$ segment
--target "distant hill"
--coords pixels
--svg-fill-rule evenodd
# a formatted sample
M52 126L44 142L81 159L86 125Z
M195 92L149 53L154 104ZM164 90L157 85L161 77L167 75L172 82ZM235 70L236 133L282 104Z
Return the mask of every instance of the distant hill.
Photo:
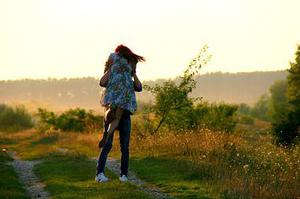
M237 73L233 74L229 73L215 73L199 76L197 79L197 86L194 92L194 95L199 96L203 96L205 100L218 102L222 101L232 103L241 103L254 104L259 98L263 94L269 91L270 86L276 81L286 79L287 71L277 71L275 72L261 72L241 73Z
M254 72L232 73L222 73L220 72L201 75L196 78L197 82L197 85L192 94L193 97L203 97L204 101L214 102L239 103L246 103L252 105L258 100L261 95L268 92L270 87L275 81L280 80L286 79L287 71L271 71L269 72ZM148 99L152 99L149 93L144 93L143 95L139 96L142 101L146 101ZM154 85L155 83L159 84L166 80L158 80L154 81L150 81L144 82L150 85Z
M32 108L43 107L48 107L57 110L74 107L80 107L92 109L96 109L99 105L99 94L101 90L98 84L98 79L91 77L85 77L87 78L55 79L51 78L43 80L36 80L28 79L12 81L0 81L0 103L17 104L21 103L27 106L32 106Z
M0 103L22 103L33 104L33 106L41 106L67 108L78 106L86 108L95 109L99 109L99 97L102 89L98 86L98 79L91 77L87 77L85 78L57 79L35 80L29 79L10 81L0 81ZM272 72L260 72L238 73L214 73L197 76L197 86L192 95L195 96L202 96L204 100L212 102L242 103L254 104L261 95L267 92L271 84L278 80L285 79L287 75L287 71L276 71ZM138 94L138 100L143 101L148 101L154 98L149 94L151 93L143 92ZM143 82L152 85L166 80L160 80Z

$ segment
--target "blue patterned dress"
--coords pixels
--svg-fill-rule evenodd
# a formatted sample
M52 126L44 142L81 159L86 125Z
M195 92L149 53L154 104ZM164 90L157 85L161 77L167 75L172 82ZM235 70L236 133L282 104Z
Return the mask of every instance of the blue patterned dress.
M107 86L103 93L101 103L104 106L112 105L124 109L128 110L132 113L136 111L137 107L136 98L135 94L134 87L131 75L132 71L132 67L131 66L126 59L120 56L116 53L111 53L109 57L112 60L111 71Z

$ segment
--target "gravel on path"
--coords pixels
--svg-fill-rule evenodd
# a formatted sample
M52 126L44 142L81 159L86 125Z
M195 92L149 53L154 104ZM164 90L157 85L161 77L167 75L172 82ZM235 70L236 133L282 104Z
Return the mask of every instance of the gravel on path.
M50 198L50 194L46 191L44 190L45 186L35 174L34 175L33 169L35 165L40 163L42 161L29 161L21 160L19 156L14 152L9 152L9 155L14 159L13 161L8 163L8 164L12 165L20 179L21 183L23 184L25 189L27 192L28 196L29 196L34 199L38 198L41 199L46 199Z

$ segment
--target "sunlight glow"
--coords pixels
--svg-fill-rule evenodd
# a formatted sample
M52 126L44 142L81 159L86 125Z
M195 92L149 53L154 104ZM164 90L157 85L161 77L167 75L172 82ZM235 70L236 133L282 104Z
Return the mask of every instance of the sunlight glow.
M29 0L25 1L11 0L0 0L0 64L1 70L0 79L63 77L99 76L102 72L104 62L111 51L120 43L127 45L136 52L146 57L147 62L138 66L138 72L143 80L148 79L175 77L181 73L184 68L204 44L208 44L213 55L212 61L203 69L203 73L217 71L229 72L265 70L279 70L286 69L300 40L300 31L298 9L300 5L300 1L292 0L187 0L142 1L134 0L125 1L119 0L106 1L86 0Z

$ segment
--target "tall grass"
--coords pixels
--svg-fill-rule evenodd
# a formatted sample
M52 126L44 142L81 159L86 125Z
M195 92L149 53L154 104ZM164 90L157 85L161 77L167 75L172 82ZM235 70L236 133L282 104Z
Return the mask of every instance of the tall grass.
M179 134L172 132L157 135L143 134L143 136L135 136L131 143L133 153L141 156L168 157L192 162L192 167L186 169L194 172L193 180L203 180L211 182L219 187L224 198L296 198L300 196L300 147L296 146L293 150L278 147L272 144L270 135L264 135L263 140L257 136L256 140L249 141L244 138L242 134L237 132L232 134L205 129L192 133L188 132Z
M31 116L23 106L18 106L14 108L6 105L4 104L0 104L0 131L9 132L15 131L28 129L33 127L33 123L32 118Z
M133 115L132 122L132 133L130 146L131 154L136 157L155 157L186 161L192 163L185 169L190 171L193 175L186 177L195 181L208 182L209 185L218 188L223 198L296 198L300 196L300 147L296 146L293 148L283 148L272 144L272 136L269 134L256 132L269 125L257 123L253 126L247 126L248 130L244 129L230 133L207 129L201 129L190 131L175 132L167 129L156 134L151 134L152 122L155 115L147 114ZM29 136L37 132L31 132L28 136L28 139L35 139L34 143L24 139L24 142L18 147L30 149L22 155L32 158L38 157L46 153L54 152L59 148L65 148L91 156L97 155L97 145L100 135L94 134L90 134L57 132L54 134L40 134L34 137ZM114 153L119 150L118 137L116 132L113 150ZM22 132L18 137L26 135Z

